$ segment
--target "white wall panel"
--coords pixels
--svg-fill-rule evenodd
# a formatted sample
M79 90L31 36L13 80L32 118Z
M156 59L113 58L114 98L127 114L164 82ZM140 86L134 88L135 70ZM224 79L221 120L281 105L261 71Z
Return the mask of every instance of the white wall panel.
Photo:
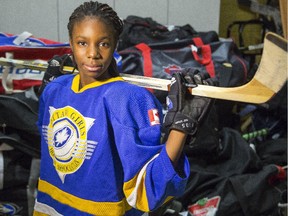
M167 24L167 11L168 9L167 0L124 0L115 0L115 8L119 16L124 19L129 15L134 15L142 17L150 17L154 19L156 21L162 24Z
M0 32L10 33L15 34L19 34L24 31L28 31L37 37L42 37L52 39L58 39L57 18L57 1L55 0L0 0Z
M220 0L169 0L169 8L168 15L169 13L168 22L169 24L178 25L182 25L189 24L197 31L208 31L213 30L217 32L219 28L220 6Z

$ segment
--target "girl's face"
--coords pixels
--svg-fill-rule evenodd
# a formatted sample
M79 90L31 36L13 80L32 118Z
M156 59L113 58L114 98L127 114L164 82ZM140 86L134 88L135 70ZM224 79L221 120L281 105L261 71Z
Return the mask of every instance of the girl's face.
M73 52L75 62L76 62L80 74L80 78L82 87L93 82L97 80L101 80L109 78L108 67L113 57L113 55L116 45L113 29L98 18L88 17L81 21L82 22L75 23L72 34L72 38L70 38L70 45Z

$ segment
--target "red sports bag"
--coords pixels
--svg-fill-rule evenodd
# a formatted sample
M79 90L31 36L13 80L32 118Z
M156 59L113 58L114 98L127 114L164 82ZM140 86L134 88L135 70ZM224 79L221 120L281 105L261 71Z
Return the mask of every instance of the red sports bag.
M26 60L30 60L37 61L41 63L45 62L50 59L55 55L63 55L71 52L70 48L69 43L62 43L42 38L35 38L30 32L24 32L18 35L0 33L0 57L11 58ZM34 86L40 86L42 82L42 78L44 74L43 71L34 70L30 69L22 69L11 67L5 67L0 65L0 94L22 92Z

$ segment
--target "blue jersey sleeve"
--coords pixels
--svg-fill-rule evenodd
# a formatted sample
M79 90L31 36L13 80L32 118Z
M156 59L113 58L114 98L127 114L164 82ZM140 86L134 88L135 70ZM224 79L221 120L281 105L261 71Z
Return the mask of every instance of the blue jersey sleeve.
M166 201L176 196L180 196L184 191L189 173L189 164L186 157L183 155L177 168L174 168L166 152L165 144L161 144L161 124L163 119L162 112L162 106L153 94L142 88L131 85L120 85L116 88L117 92L111 92L107 98L107 106L110 111L111 122L114 130L115 141L119 156L121 160L124 172L124 185L123 190L129 204L133 207L147 212L157 208Z

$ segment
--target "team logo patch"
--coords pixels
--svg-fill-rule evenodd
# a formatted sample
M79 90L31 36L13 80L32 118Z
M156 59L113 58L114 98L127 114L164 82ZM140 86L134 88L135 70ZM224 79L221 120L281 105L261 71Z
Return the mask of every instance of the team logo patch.
M151 126L155 125L159 125L160 123L159 113L157 109L151 109L147 111L149 112L148 113L150 124Z
M167 96L166 99L166 103L168 110L172 110L173 108L173 104L170 98Z
M169 66L164 67L166 66L163 66L163 69L166 73L171 74L172 74L181 70L183 69L179 66L177 65L167 65Z
M53 164L59 176L63 183L67 174L71 174L77 171L82 165L86 159L90 159L93 152L94 152L97 142L87 140L87 134L94 122L94 119L85 117L75 109L69 106L57 109L50 107L50 121L47 127L47 138L49 153L54 162Z

